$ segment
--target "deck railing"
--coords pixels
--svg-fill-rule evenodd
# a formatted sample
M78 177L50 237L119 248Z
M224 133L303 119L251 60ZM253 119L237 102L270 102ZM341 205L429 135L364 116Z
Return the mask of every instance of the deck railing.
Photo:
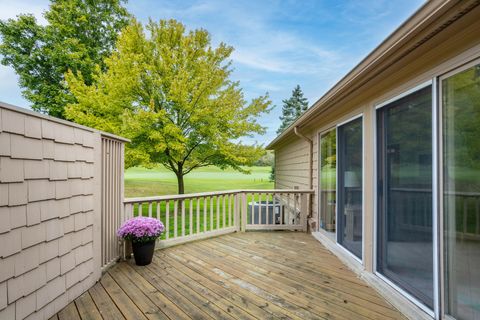
M215 192L135 198L128 198L124 200L125 219L140 216L145 216L158 218L164 223L166 231L157 243L157 248L165 247L200 239L239 231L254 230L293 230L306 231L308 210L309 203L308 199L314 191L310 190L233 190Z

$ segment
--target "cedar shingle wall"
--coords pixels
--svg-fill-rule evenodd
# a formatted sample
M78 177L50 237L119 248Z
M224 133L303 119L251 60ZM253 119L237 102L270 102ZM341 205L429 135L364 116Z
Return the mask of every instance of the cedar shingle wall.
M95 201L101 201L94 198L94 152L101 151L95 149L97 139L101 136L95 132L25 113L0 107L0 319L48 318L91 286L97 279L98 272L94 272L93 233Z

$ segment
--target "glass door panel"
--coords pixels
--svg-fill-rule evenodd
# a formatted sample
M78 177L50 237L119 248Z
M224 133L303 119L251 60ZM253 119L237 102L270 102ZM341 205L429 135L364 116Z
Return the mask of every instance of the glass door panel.
M363 218L362 187L363 175L362 177L363 161L363 137L362 118L358 118L337 128L338 144L338 157L337 161L338 169L337 217L338 221L337 241L344 247L360 259L362 259Z
M320 179L319 186L320 192L319 191L320 200L319 198L320 210L320 227L329 232L335 232L336 192L336 130L333 129L320 135Z
M444 277L445 307L446 313L459 319L480 320L480 64L443 80L441 84L442 88L443 162L443 204L444 226L444 265L445 273Z
M433 255L432 196L432 96L431 85L401 98L377 110L377 182L378 188L377 201L377 271L431 309L433 309Z

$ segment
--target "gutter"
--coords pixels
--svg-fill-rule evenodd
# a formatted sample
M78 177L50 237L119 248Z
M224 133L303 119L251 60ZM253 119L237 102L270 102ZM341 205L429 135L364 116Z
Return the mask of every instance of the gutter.
M308 143L309 147L309 171L308 178L309 184L308 189L312 190L313 188L313 184L312 180L313 176L313 141L298 131L298 126L294 126L294 133L299 137ZM313 200L311 195L309 195L308 207L307 224L308 227L311 232L311 229L316 229L316 226L313 225L314 221L312 220L311 222L312 214L312 206Z

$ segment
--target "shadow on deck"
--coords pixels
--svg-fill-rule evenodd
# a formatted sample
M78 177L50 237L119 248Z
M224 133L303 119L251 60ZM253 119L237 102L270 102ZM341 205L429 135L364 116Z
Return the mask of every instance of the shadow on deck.
M97 284L51 319L231 319L405 319L403 316L310 235L304 233L284 232L249 232L232 234L155 251L154 263L146 267L136 267L132 261L119 263L108 270Z

